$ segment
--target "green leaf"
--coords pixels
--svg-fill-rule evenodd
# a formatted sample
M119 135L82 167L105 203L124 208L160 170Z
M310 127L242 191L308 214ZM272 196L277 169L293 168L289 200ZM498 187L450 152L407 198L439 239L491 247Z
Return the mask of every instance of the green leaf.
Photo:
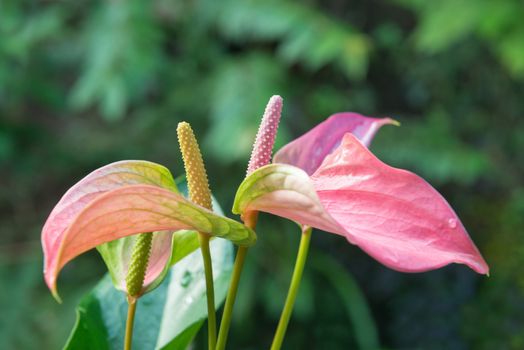
M155 290L139 299L134 329L133 349L160 349L165 350L186 349L207 317L205 284L203 263L200 251L196 251L181 260L169 272L164 283ZM114 289L108 274L94 289L82 299L77 309L77 322L64 349L83 349L120 350L123 346L127 308L127 304L125 294ZM215 289L215 301L218 308L223 301L228 287L233 261L233 245L224 239L216 239L211 242L211 252L213 265Z
M104 320L102 312L101 304L95 294L91 292L82 299L76 309L77 319L72 333L64 349L79 349L86 348L90 349L109 350L108 333L107 329L104 326ZM108 284L108 277L107 274L97 288L102 289Z

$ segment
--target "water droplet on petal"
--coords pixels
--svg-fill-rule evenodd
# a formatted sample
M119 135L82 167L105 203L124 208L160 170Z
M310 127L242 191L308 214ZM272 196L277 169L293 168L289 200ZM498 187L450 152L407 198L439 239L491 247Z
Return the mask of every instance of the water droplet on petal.
M185 303L190 304L193 302L193 298L190 296L189 296L185 298Z
M185 271L185 272L182 277L180 281L181 286L185 288L186 287L192 282L193 278L192 273L189 271Z
M449 228L453 229L456 228L457 224L457 220L453 218L451 218L448 220L448 224Z

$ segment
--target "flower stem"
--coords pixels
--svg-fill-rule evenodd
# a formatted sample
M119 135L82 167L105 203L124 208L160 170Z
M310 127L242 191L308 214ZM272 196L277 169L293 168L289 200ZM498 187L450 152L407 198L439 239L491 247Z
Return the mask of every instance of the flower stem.
M235 301L241 274L248 249L247 247L239 247L236 255L232 277L225 304L222 318L218 337L216 350L224 350L226 345L228 335L232 316L232 313ZM258 212L249 212L244 219L246 226L252 229L255 228L258 216Z
M216 350L224 350L226 343L232 316L232 313L235 301L239 283L240 277L243 267L244 262L248 249L247 247L239 247L235 260L231 283L228 292L226 302L224 308L217 342L217 346Z
M206 287L207 304L208 312L208 346L209 350L215 350L216 344L216 316L214 296L214 289L213 276L212 263L211 259L209 242L210 238L207 234L199 233L199 238L204 264Z
M282 344L292 312L298 291L309 249L312 228L304 225L302 232L299 248L293 274L285 303L277 329L272 343L271 350L278 350L281 348Z
M137 298L130 296L129 295L127 299L128 301L128 312L127 316L126 329L124 346L124 350L131 350L132 346L132 341L134 321L136 309L137 302Z

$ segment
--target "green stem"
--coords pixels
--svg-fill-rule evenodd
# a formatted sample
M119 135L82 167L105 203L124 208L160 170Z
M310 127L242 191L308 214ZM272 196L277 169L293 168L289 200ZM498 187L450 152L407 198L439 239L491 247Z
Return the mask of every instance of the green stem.
M292 312L301 280L308 253L312 229L312 228L304 225L302 232L299 248L293 274L285 303L277 329L272 343L271 350L278 350L281 348L282 344Z
M217 346L216 350L224 350L226 343L231 321L233 309L236 297L239 282L246 254L247 254L248 248L244 247L239 247L235 260L231 283L228 292L222 318L217 342Z
M222 318L218 337L216 350L224 350L226 345L228 335L232 316L233 309L238 289L240 278L248 248L246 247L239 247L236 255L232 277L225 304ZM244 219L244 222L248 228L254 229L256 225L258 216L258 212L249 212Z
M216 344L216 313L215 308L214 293L213 274L209 242L210 238L207 234L199 233L199 239L204 263L206 286L207 305L208 311L208 346L209 350L215 350Z
M124 350L131 350L132 346L133 328L137 302L137 298L134 297L128 296L127 301L128 299L128 311L126 325L126 329L124 346Z

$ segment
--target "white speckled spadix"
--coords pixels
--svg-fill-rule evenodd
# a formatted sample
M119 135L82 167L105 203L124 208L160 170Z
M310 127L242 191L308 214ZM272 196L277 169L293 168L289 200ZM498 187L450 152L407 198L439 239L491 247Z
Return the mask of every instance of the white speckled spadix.
M271 162L272 152L280 119L283 105L283 99L277 95L273 95L270 99L266 107L256 138L249 163L247 173L248 175L257 169L270 163Z

